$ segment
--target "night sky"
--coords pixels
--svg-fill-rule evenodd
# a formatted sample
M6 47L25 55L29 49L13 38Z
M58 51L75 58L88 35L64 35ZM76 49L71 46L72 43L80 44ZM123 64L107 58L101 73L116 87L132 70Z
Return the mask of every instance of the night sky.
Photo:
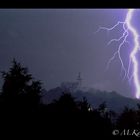
M59 86L61 82L68 81L76 81L77 76L80 71L83 79L83 86L87 87L91 87L103 90L112 91L116 91L121 94L127 96L134 96L132 91L134 91L133 86L127 82L127 79L123 81L123 71L121 74L121 66L119 61L117 58L111 63L110 68L106 71L106 66L109 59L117 48L117 43L113 43L109 46L107 46L108 41L112 38L118 38L122 33L122 29L120 26L111 32L101 31L97 34L93 33L98 30L99 26L111 27L119 21L124 21L127 9L30 9L26 10L22 9L11 10L1 9L0 12L0 70L8 70L11 61L14 56L17 61L21 62L25 66L27 66L30 72L34 78L43 82L43 87L47 89L47 90L54 87ZM122 57L127 66L128 61L127 59L130 48L126 49L125 46L122 52ZM1 78L0 83L2 86L2 80Z

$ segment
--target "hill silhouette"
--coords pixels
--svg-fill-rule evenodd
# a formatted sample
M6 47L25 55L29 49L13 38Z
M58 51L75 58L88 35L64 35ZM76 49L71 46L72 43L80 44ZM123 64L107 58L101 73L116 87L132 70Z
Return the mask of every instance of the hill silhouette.
M110 110L113 110L117 112L121 112L124 108L126 106L130 108L132 108L136 109L139 102L139 100L126 97L123 96L119 94L114 91L110 92L97 90L95 89L89 89L85 91L81 89L74 92L71 92L71 95L77 99L75 100L80 100L84 97L86 97L87 100L90 105L94 108L96 107L97 108L101 103L106 102L107 105ZM44 96L42 98L43 103L49 104L50 103L54 101L52 100L57 100L61 96L64 91L64 90L61 86L48 90L50 91L45 91L44 89L43 94Z

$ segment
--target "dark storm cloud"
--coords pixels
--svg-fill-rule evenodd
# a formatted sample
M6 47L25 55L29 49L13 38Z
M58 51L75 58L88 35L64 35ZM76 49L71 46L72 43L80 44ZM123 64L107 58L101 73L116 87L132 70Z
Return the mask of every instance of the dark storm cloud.
M6 70L9 66L11 59L14 57L26 66L27 66L34 77L43 81L44 85L47 89L54 87L58 85L64 81L75 81L77 76L78 72L82 72L83 81L83 85L86 86L95 87L104 90L115 90L127 96L132 94L131 93L130 87L126 81L122 81L120 75L120 64L118 60L115 60L111 65L109 70L105 72L105 68L108 60L116 48L115 44L107 49L106 44L108 40L109 42L110 37L118 37L120 34L119 30L117 30L111 34L107 34L104 30L95 35L94 33L98 28L100 26L105 26L110 27L114 25L118 20L123 20L127 10L118 9L114 10L101 9L82 9L78 10L74 9L43 9L39 10L35 9L27 10L7 10L0 10L0 70Z

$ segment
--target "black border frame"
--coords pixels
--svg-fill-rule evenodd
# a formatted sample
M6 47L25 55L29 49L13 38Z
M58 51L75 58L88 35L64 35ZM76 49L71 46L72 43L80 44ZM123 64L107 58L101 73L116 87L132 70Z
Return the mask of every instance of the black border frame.
M0 8L140 8L140 0L2 0L0 4Z

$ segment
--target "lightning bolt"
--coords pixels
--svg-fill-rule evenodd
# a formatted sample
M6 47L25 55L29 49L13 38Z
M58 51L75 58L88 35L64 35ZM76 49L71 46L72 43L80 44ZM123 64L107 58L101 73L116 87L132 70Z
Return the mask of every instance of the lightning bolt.
M139 35L137 31L133 25L131 24L132 20L135 9L128 9L125 20L124 22L118 21L113 27L109 28L103 27L99 27L99 29L94 33L98 33L101 30L111 31L113 30L120 25L122 25L123 31L122 36L118 37L120 38L110 40L107 45L111 45L114 42L119 42L119 45L117 50L109 60L107 64L107 69L108 69L111 62L117 57L118 57L123 71L124 71L124 75L123 79L128 78L129 82L133 79L133 81L135 89L135 97L139 99L140 97L140 87L139 74L139 70L138 61L136 55L137 55L140 48L139 37ZM129 34L132 34L134 44L130 54L129 57L129 61L128 68L125 67L123 60L121 56L121 51L122 47L124 47L126 43L129 45L131 44L127 41ZM130 70L132 64L133 71L131 75L132 76L128 76L130 75Z
M139 35L136 29L132 26L131 22L134 11L134 9L130 9L129 8L128 13L126 17L126 23L129 30L132 34L134 38L134 48L131 53L130 56L131 61L132 59L133 65L133 75L134 83L136 90L136 98L139 98L140 96L140 82L138 76L139 75L138 72L139 72L138 65L138 61L136 57L137 52L138 53L140 45L139 42Z

